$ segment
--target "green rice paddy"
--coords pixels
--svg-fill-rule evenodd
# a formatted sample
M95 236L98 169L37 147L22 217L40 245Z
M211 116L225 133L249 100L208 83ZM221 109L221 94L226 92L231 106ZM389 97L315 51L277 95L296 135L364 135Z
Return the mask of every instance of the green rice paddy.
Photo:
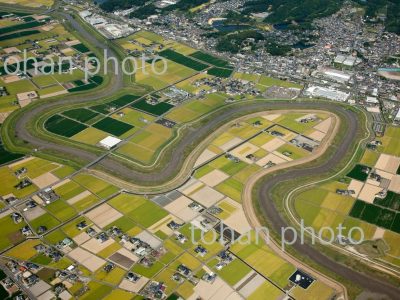
M214 67L227 68L231 68L230 63L227 61L216 57L207 53L200 51L196 51L196 52L189 55L194 58L195 58L204 62L216 66Z
M160 116L164 114L173 108L174 106L170 104L165 102L161 102L154 105L147 103L145 99L143 99L136 102L131 105L134 108L151 114L156 116Z
M85 123L89 121L99 115L99 114L95 112L88 109L82 108L77 108L79 109L74 109L66 111L62 113L63 115L80 122Z
M198 71L203 71L209 66L207 65L199 62L191 58L174 51L169 49L167 49L157 53L161 56L177 63Z
M232 69L228 69L222 68L213 67L207 71L207 74L218 77L224 78L228 78L232 75L233 71Z
M386 197L382 199L380 198L375 198L374 203L374 204L392 209L400 212L400 195L390 191L388 191Z
M368 177L368 173L367 173L364 171L366 167L362 165L356 165L351 172L347 174L348 177L361 181L365 182L366 181Z
M398 230L399 226L397 222L400 214L388 209L382 208L376 205L364 202L360 200L357 200L354 205L349 215L355 218L357 218L372 224L400 233Z
M90 52L90 49L85 46L84 44L80 43L81 44L73 45L72 47L82 53L85 53Z
M47 120L44 125L46 129L47 130L55 134L60 135L66 137L71 137L87 128L87 126L72 120L63 117L59 115L54 115Z
M103 119L94 124L93 123L93 127L111 134L116 136L120 136L132 129L134 128L134 126L114 119L109 117L107 117Z

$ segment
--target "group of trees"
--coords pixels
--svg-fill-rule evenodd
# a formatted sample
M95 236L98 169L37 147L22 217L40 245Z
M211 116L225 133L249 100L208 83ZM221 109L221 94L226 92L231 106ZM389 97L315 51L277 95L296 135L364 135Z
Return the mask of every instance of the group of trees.
M328 16L338 11L341 7L344 1L345 0L305 0L301 1L293 0L251 0L246 2L245 2L242 8L242 13L245 15L249 15L253 13L270 12L270 13L264 20L265 23L273 24L288 23L294 21L300 24L299 26L310 28L310 25L314 19Z
M131 0L107 0L101 4L100 3L100 8L108 12L112 12L118 10L122 10L129 9L135 6L139 7L129 15L133 18L145 19L150 16L154 14L163 13L175 10L188 11L192 8L196 7L205 3L209 2L209 0L180 0L175 4L168 6L164 8L157 8L155 5L155 1Z
M280 44L270 39L266 39L266 37L260 32L256 30L248 30L244 31L236 32L220 37L216 47L218 51L234 53L234 54L238 53L245 47L250 47L251 50L255 50L260 48L264 48L267 51L272 55L276 56L280 56L287 55L292 49L291 45Z
M386 30L390 32L394 32L395 33L400 34L400 0L373 0L365 1L360 0L356 1L362 6L365 7L365 16L367 21L371 21L375 19L380 15L386 15L385 24Z
M108 12L112 12L118 10L123 10L132 8L134 6L139 6L143 5L145 1L141 0L109 0L105 1L99 5L101 9Z
M266 12L272 12L265 18L264 22L271 24L288 23L295 21L299 24L300 28L309 28L313 20L331 15L339 10L345 2L344 0L305 0L301 1L295 0L249 0L243 4L242 11L242 15L249 15L253 13ZM368 21L374 19L381 14L386 15L385 25L387 30L391 32L400 33L400 0L352 0L365 9L365 16Z
M218 42L216 48L219 51L225 52L238 53L242 49L245 42L251 40L252 42L250 46L254 48L259 41L264 40L264 35L259 32L255 30L245 30L247 31L242 31L229 34L221 37Z
M236 11L227 11L225 25L254 24L254 20L250 17L252 13L271 12L264 20L265 23L272 24L288 24L287 28L293 30L302 30L312 28L311 23L316 19L328 16L338 11L342 6L345 0L305 0L301 1L295 0L250 0L245 2L240 12ZM209 2L209 0L181 0L174 4L161 9L155 6L155 1L131 0L107 0L99 6L104 10L109 12L124 9L128 9L134 6L138 6L138 8L130 14L130 17L144 19L151 15L165 13L175 10L189 12L190 9ZM265 40L264 34L255 29L253 30L245 30L234 32L217 32L213 31L206 33L206 37L213 37L218 39L216 50L237 53L242 49L244 44L254 49L260 40ZM361 6L365 8L365 15L368 20L373 20L382 13L386 14L385 24L388 31L400 33L400 0L353 0ZM291 51L291 46L279 44L274 41L265 41L263 44L266 50L273 55L284 55ZM248 45L245 43L248 41L254 41Z

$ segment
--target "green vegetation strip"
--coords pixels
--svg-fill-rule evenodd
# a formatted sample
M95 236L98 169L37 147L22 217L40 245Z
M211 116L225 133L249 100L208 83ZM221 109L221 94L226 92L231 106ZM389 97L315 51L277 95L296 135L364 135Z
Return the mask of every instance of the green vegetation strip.
M34 22L28 22L7 27L0 28L0 35L5 34L7 34L16 31L31 28L37 27L42 25L46 22L32 21Z
M210 69L206 72L210 75L223 78L228 78L232 75L233 71L232 69L227 69L214 67Z
M197 51L194 53L190 54L190 56L197 59L209 64L213 65L217 67L225 68L229 68L232 69L232 67L228 61L221 59L201 51Z
M163 57L173 61L177 63L198 71L202 71L208 68L208 65L202 63L194 60L186 56L172 50L168 49L167 49L160 52L159 51L159 55Z
M16 33L9 34L7 35L0 36L0 41L5 41L5 40L17 38L31 35L40 33L40 31L38 30L27 30L29 31L24 31Z
M30 13L16 12L8 12L0 11L0 18L8 17L8 16L12 17L13 15L15 16L19 16L24 17L22 16L27 16L31 15Z

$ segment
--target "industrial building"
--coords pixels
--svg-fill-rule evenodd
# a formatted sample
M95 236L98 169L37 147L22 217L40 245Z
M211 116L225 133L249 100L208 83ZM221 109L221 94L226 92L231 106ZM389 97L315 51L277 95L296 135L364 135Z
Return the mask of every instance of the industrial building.
M305 92L306 95L313 97L319 97L326 98L332 100L343 102L347 101L349 99L350 95L351 94L347 93L341 91L326 87L316 86L309 86Z
M107 137L99 142L99 145L104 148L108 150L110 150L119 144L121 141L120 139L110 136Z
M347 83L351 80L352 76L352 74L348 73L342 71L329 68L322 68L320 72L324 75L323 76L333 80L340 83Z
M97 30L104 36L109 39L115 39L125 37L130 35L137 31L130 27L129 25L125 24L124 25L118 24L114 24L107 23L107 24L100 26L96 26Z

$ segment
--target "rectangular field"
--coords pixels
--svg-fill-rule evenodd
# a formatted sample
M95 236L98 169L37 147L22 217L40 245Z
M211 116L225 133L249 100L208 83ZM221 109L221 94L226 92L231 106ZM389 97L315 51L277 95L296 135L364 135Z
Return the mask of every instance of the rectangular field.
M159 116L164 114L173 108L174 106L168 103L164 102L159 103L155 105L150 105L152 104L147 103L145 99L143 99L136 102L131 105L132 107L145 112L149 113L153 115Z
M227 61L216 57L207 53L201 51L197 51L194 53L190 54L190 56L197 59L209 64L213 65L217 67L224 68L231 68L230 63Z
M66 137L71 137L89 127L87 126L72 120L66 118L59 115L54 115L47 120L45 124L45 128L52 133Z
M209 67L205 64L199 62L179 53L169 49L167 49L160 52L159 51L159 55L163 57L173 61L177 63L198 71L202 71Z
M108 117L107 117L103 119L94 124L93 127L98 129L109 133L116 136L120 136L132 129L134 128L134 126Z
M233 71L232 69L227 69L223 68L213 67L207 71L207 74L218 77L224 78L228 78L232 75Z
M99 115L99 114L95 112L88 109L82 108L77 108L79 109L74 109L66 111L65 111L62 113L63 115L80 122L85 123Z

